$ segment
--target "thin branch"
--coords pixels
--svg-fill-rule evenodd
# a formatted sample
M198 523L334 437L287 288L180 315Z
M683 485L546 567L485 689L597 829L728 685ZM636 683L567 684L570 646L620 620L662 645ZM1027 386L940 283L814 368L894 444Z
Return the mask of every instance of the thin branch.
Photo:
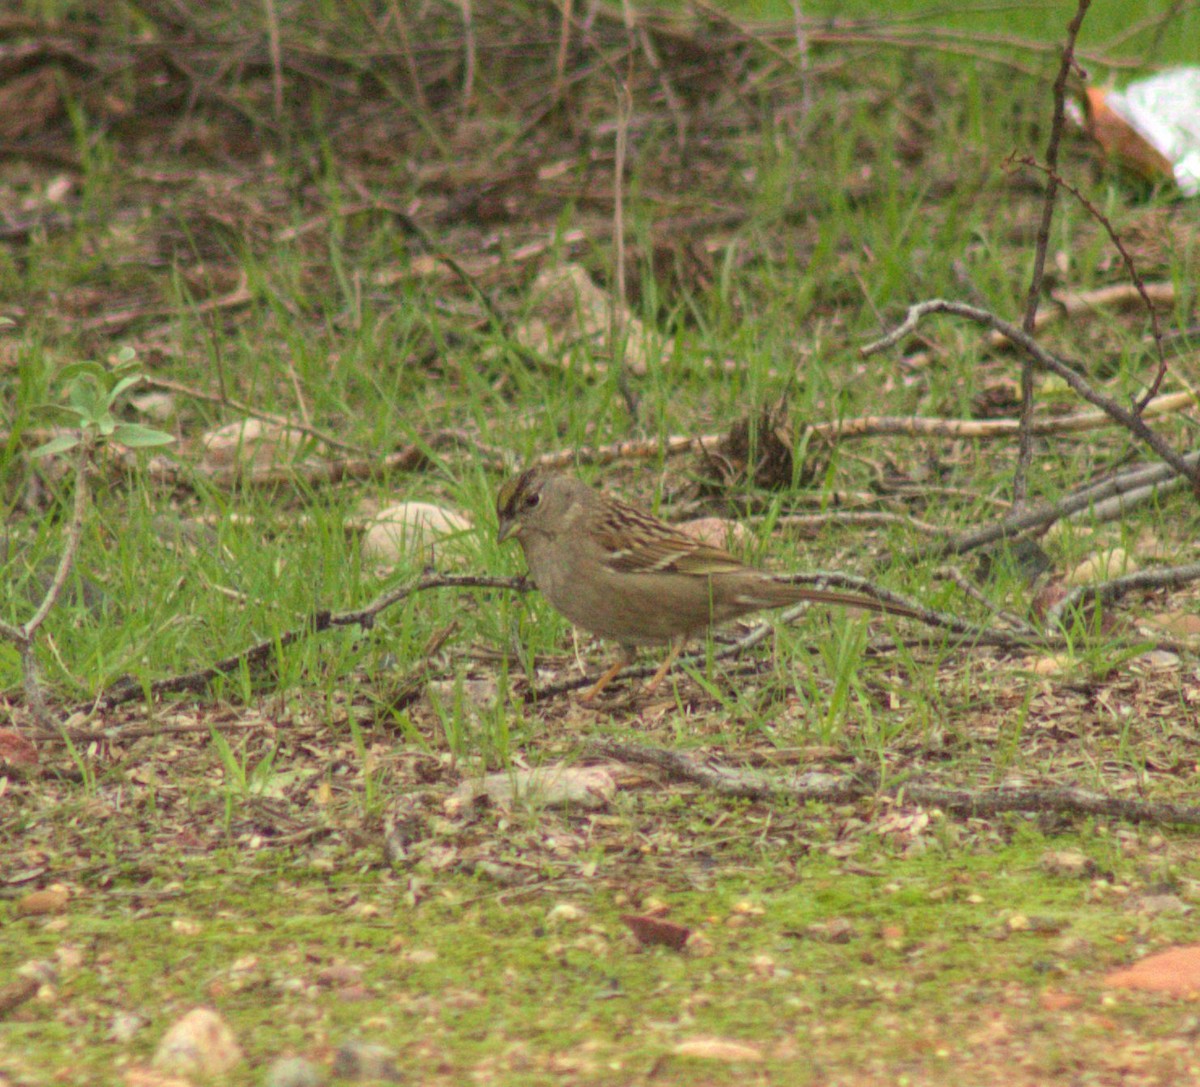
M1156 396L1167 371L1167 364L1164 352L1163 339L1156 309L1133 259L1110 221L1095 204L1086 197L1078 188L1052 172L1052 168L1038 163L1029 156L1021 156L1017 161L1033 169L1040 171L1053 178L1054 183L1070 192L1092 217L1101 224L1121 256L1131 281L1150 318L1154 344L1159 362L1157 373L1139 404L1139 413Z
M149 688L149 697L185 692L203 692L213 680L241 669L260 667L268 663L279 650L320 632L339 627L354 626L371 629L377 614L419 592L440 588L499 588L517 592L529 591L533 587L524 577L503 577L429 574L384 593L363 608L344 613L318 612L303 626L264 639L242 651L222 659L203 669L153 682ZM115 684L93 701L76 708L81 711L106 710L141 697L147 692L137 680L128 679Z
M1111 602L1130 592L1149 589L1176 588L1200 580L1200 562L1173 567L1139 571L1100 583L1076 587L1062 600L1047 611L1046 621L1048 626L1060 625L1066 613L1079 607L1086 602Z
M1084 399L1098 407L1148 445L1179 474L1188 478L1196 491L1200 495L1200 468L1193 468L1136 414L1124 408L1112 399L1095 391L1073 365L1049 353L1030 335L986 310L960 302L942 299L933 299L910 307L903 323L886 336L860 349L862 356L867 357L891 346L913 331L924 317L937 312L953 313L1001 332L1042 367L1059 376Z
M345 442L324 431L304 423L298 423L286 417L267 412L235 399L224 393L213 393L169 379L152 375L143 375L143 384L153 388L186 396L193 399L229 408L247 417L256 418L274 425L298 431L332 448L341 449L359 456L371 456L371 451L361 446ZM295 391L303 409L302 395L297 384ZM294 370L288 367L294 378Z
M1044 276L1045 263L1057 190L1057 171L1058 153L1064 121L1066 87L1073 65L1075 42L1091 0L1078 0L1075 16L1068 26L1058 73L1053 86L1053 116L1046 154L1048 176L1041 217L1036 238L1034 265L1031 275L1022 327L1026 335L1031 337L1035 329ZM1035 403L1032 358L1027 357L1021 365L1021 430L1018 455L1013 482L1014 515L1020 513L1027 497L1028 477L1033 455L1033 440L1032 427Z
M1125 799L1075 788L1054 786L1044 788L1003 786L979 790L952 788L911 780L885 784L877 771L864 767L852 774L804 773L785 779L758 771L730 767L708 760L702 763L682 752L603 740L589 745L590 753L629 764L654 766L672 779L691 783L721 795L757 800L785 799L804 802L841 803L888 796L898 802L942 809L974 817L1010 812L1043 813L1096 816L1157 824L1200 825L1200 806Z
M936 549L940 554L964 553L1000 540L1017 536L1027 531L1044 529L1059 520L1101 506L1104 502L1128 494L1136 494L1147 488L1161 489L1167 481L1177 478L1189 483L1187 477L1180 477L1171 465L1145 466L1086 487L1056 502L1028 509L1015 518L1006 518L959 536ZM1200 469L1200 451L1182 458L1190 468Z

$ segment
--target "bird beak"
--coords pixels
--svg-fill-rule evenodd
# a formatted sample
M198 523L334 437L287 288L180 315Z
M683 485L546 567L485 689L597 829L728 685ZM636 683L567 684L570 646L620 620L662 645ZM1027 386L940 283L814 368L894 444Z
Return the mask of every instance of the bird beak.
M519 525L515 518L500 518L497 536L497 542L502 543L511 537L517 534L519 530Z

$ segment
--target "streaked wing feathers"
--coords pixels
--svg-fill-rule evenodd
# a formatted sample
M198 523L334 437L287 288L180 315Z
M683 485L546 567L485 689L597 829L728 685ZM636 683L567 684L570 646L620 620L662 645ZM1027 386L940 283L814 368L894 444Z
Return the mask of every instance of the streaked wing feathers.
M623 503L612 501L612 510L606 515L597 531L604 550L610 553L605 564L615 571L629 573L667 572L696 577L744 570L744 565L727 552L700 543L663 522Z

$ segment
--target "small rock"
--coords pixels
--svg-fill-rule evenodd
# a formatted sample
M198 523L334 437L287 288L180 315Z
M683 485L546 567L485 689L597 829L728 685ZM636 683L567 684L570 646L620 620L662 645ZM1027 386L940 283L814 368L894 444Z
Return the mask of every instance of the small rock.
M452 510L428 502L402 502L380 511L368 526L361 543L361 550L364 560L391 566L412 555L421 556L441 541L470 531L473 527L470 519Z
M444 807L447 814L454 815L484 796L498 807L509 808L523 798L545 808L572 807L588 810L597 810L607 806L616 792L616 781L608 771L601 767L583 767L552 764L546 766L509 773L501 772L488 775L480 781L465 781L446 801Z
M844 918L834 918L827 921L811 923L805 927L805 934L811 938L834 944L846 944L858 936L858 931L852 922Z
M367 1080L382 1080L386 1082L399 1082L404 1078L396 1065L393 1052L382 1045L359 1042L349 1042L339 1047L335 1055L333 1071L334 1076L354 1081Z
M735 1063L739 1062L758 1063L764 1059L762 1052L758 1048L743 1043L715 1037L697 1037L678 1043L673 1050L676 1055Z
M173 394L159 389L130 397L129 402L134 411L154 422L162 423L167 421L173 417L176 411L176 398Z
M323 1070L312 1062L303 1058L293 1057L276 1059L268 1068L263 1080L263 1087L323 1087L327 1080Z
M1176 894L1147 894L1131 900L1127 907L1139 914L1150 916L1177 914L1185 914L1192 911L1193 907Z
M293 463L302 451L321 453L324 447L299 429L251 418L235 421L208 432L200 439L203 450L201 468L208 471L232 468L266 468Z
M242 1060L242 1053L229 1026L214 1010L201 1007L192 1010L171 1026L161 1040L151 1063L156 1069L184 1075L217 1076L229 1071Z
M743 543L750 538L750 532L742 523L724 518L710 516L679 523L674 526L677 530L706 546L723 549Z
M1093 875L1097 870L1094 862L1083 853L1075 850L1063 850L1061 851L1048 851L1042 855L1040 862L1042 869L1049 874L1066 878L1079 878Z
M1085 585L1107 580L1135 572L1138 566L1122 547L1096 553L1079 564L1065 575L1064 582L1070 586Z
M108 1035L109 1039L117 1043L122 1044L129 1042L135 1034L147 1025L147 1019L133 1012L121 1012L114 1015L110 1022Z

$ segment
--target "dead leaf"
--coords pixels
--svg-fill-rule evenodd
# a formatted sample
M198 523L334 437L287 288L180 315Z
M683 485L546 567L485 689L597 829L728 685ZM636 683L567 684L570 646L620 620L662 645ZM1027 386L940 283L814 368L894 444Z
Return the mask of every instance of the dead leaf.
M639 944L646 946L662 945L677 951L682 951L693 931L687 926L656 917L625 914L620 918L632 931Z
M67 890L61 887L51 887L26 894L16 902L15 913L19 916L41 916L61 912L66 906L69 898Z
M0 730L0 766L7 766L19 769L35 767L38 763L38 755L36 746L29 740L18 732L10 729Z
M1104 978L1104 984L1109 987L1168 993L1174 995L1188 995L1200 993L1200 945L1186 945L1148 956L1129 967L1111 972Z

